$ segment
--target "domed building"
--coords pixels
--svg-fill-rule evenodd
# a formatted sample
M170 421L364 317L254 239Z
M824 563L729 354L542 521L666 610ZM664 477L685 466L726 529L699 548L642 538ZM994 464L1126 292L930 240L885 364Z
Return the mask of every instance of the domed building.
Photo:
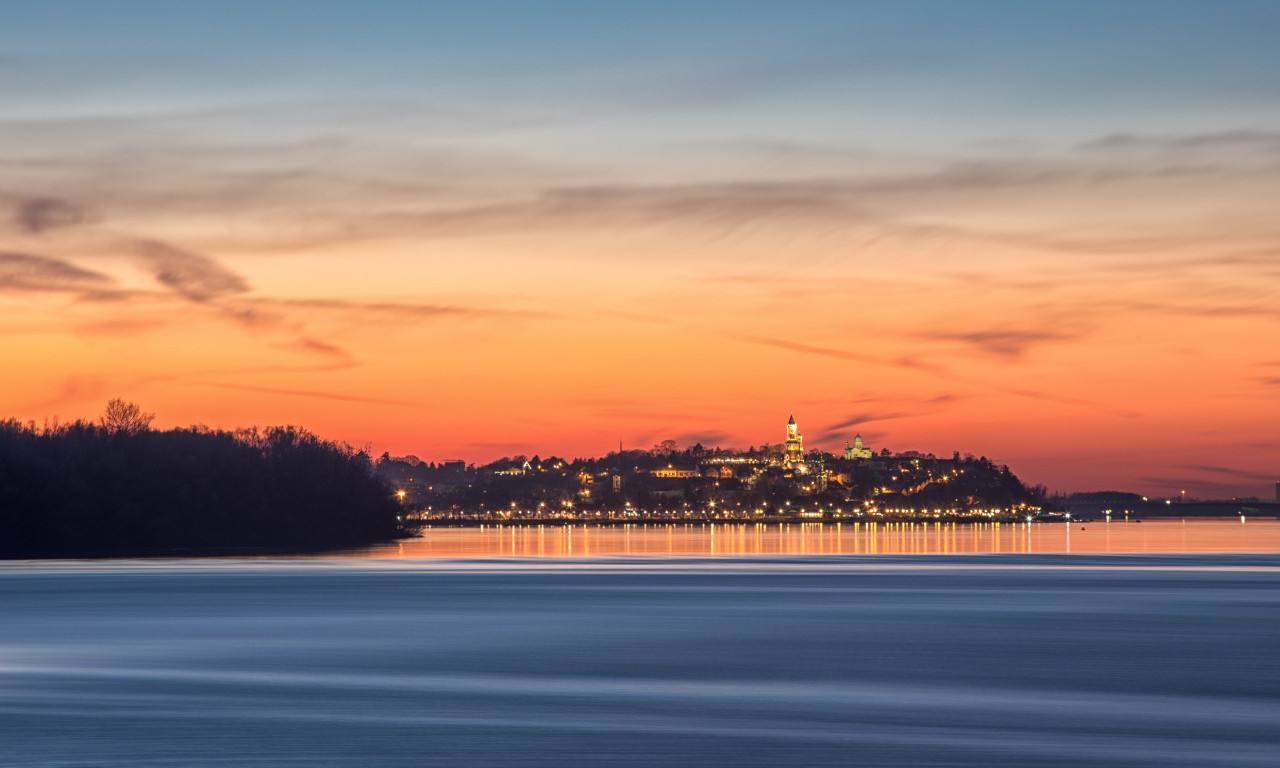
M869 448L864 448L862 436L858 433L855 437L852 447L846 440L844 455L844 459L868 459L872 457L872 452Z

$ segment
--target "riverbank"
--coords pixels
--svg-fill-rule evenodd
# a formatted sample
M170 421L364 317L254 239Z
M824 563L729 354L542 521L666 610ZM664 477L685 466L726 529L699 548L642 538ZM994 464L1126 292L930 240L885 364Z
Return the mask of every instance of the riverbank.
M783 516L742 518L710 517L705 516L673 518L653 517L616 518L561 517L551 518L459 517L424 518L411 521L421 527L451 527L468 528L501 525L511 527L568 526L610 527L644 525L693 524L766 525L825 523L829 524L916 523L938 523L972 525L996 523L1047 523L1060 524L1069 520L1064 513L1044 513L1030 518L1024 515L915 517L909 516L827 517ZM1236 513L1178 515L1174 513L1163 513L1146 515L1147 520L1173 520L1185 518L1235 520L1243 515ZM1100 513L1089 515L1072 515L1070 520L1077 523L1107 522L1107 515ZM1145 517L1138 515L1121 515L1112 516L1115 521L1140 523ZM1247 513L1243 516L1258 519L1280 519L1280 515L1269 512L1262 513Z
M639 525L696 524L760 524L764 525L821 523L928 522L973 524L999 522L1027 522L1028 516L1023 512L1007 513L985 513L941 515L878 514L856 515L780 515L741 517L703 515L663 516L578 516L530 517L491 515L467 515L411 518L411 523L437 527L477 527L497 525L522 526L588 525L601 527ZM1040 522L1062 522L1067 518L1061 513L1040 513L1031 519Z

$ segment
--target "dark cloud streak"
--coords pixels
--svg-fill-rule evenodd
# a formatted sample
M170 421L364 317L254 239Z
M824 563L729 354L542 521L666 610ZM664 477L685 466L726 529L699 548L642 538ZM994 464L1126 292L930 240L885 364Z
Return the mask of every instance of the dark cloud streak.
M411 406L416 404L406 401L312 391L239 384L219 383L207 382L206 386L212 387L286 396L300 396L346 402L401 406Z
M40 197L24 199L18 202L14 216L14 221L21 231L30 234L40 234L52 229L74 226L87 220L85 213L78 207L64 200L53 198Z
M60 259L23 253L0 252L0 289L9 289L30 291L67 292L91 295L107 292L114 283L113 279L106 274L85 269Z
M890 367L920 369L938 373L944 373L941 368L906 359L891 360L834 348L804 344L783 339L753 336L737 336L738 340L749 343L778 348L808 354Z
M808 345L782 340L763 337L735 336L740 341L764 345L804 353L852 361L920 370L952 382L962 382L981 387L986 390L1050 402L1087 408L1123 418L1132 418L1139 415L1133 412L1120 410L1090 401L1033 390L1001 386L979 379L953 374L943 367L922 363L906 358L892 361L837 349Z
M839 430L871 422L905 418L909 418L911 414L900 412L862 412L847 416L844 420L828 426L828 429L832 431Z
M1273 474L1254 472L1228 467L1209 465L1182 465L1181 469L1207 473L1254 481L1274 481L1277 477Z
M1201 134L1162 136L1118 133L1109 135L1078 145L1080 150L1134 150L1151 149L1180 151L1190 149L1247 149L1280 154L1280 132L1245 130L1235 130Z
M935 340L962 342L971 345L992 356L1014 359L1020 358L1033 346L1043 343L1075 340L1087 335L1087 331L994 329L981 331L963 332L940 332L923 334L923 337Z
M514 317L545 318L554 316L548 312L514 309L497 309L443 304L373 301L325 298L309 298L305 299L289 298L256 297L247 299L245 303L267 309L286 309L365 313L418 318L449 317Z
M341 347L308 337L303 337L293 344L292 347L304 351L337 358L347 358L348 354Z
M152 271L157 281L190 300L199 303L225 296L250 292L250 287L243 277L206 256L182 250L158 241L141 241L136 246L139 261Z

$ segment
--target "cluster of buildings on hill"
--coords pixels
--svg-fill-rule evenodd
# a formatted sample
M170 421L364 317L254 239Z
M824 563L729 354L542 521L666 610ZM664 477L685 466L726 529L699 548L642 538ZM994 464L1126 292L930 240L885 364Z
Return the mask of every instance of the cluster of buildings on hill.
M716 517L785 512L790 508L842 510L912 510L1025 509L1043 497L1043 489L1027 489L1008 470L985 459L955 454L949 460L912 451L894 454L885 449L875 454L858 434L839 455L806 449L793 414L786 424L784 442L741 451L695 446L682 450L669 441L650 450L619 451L600 458L573 459L515 456L478 467L458 461L429 464L385 456L378 463L379 472L405 490L404 497L415 506L435 512L445 509L461 513L520 511L525 516L582 515L590 511L665 513L675 510L715 511Z
M802 469L806 468L806 460L803 448L803 437L799 434L797 424L792 413L786 426L786 438L784 452L784 463L788 466ZM873 454L871 450L863 446L863 439L860 433L855 436L852 447L847 440L844 449L843 458L848 460L859 459L871 459ZM890 455L885 449L885 456Z
M850 485L849 461L873 461L875 454L864 445L861 434L856 435L852 444L846 441L842 457L815 451L805 452L803 439L792 413L785 427L785 439L778 451L767 445L759 451L737 452L716 450L707 455L695 454L677 458L682 464L673 462L648 470L652 477L662 479L685 479L698 477L737 481L751 487L763 479L790 479L800 495L828 490L832 482L845 486ZM887 448L882 454L883 460L893 458ZM907 458L918 459L920 454L913 453Z

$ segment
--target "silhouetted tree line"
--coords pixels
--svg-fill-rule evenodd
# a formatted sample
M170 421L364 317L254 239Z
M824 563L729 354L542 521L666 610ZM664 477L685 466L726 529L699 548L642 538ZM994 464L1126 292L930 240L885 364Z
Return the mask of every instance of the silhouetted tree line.
M270 551L356 546L394 538L400 533L399 504L386 484L375 476L368 456L291 426L226 432L197 428L156 431L146 429L151 417L114 400L100 424L81 422L40 428L12 420L0 421L0 557L154 554L251 548Z

